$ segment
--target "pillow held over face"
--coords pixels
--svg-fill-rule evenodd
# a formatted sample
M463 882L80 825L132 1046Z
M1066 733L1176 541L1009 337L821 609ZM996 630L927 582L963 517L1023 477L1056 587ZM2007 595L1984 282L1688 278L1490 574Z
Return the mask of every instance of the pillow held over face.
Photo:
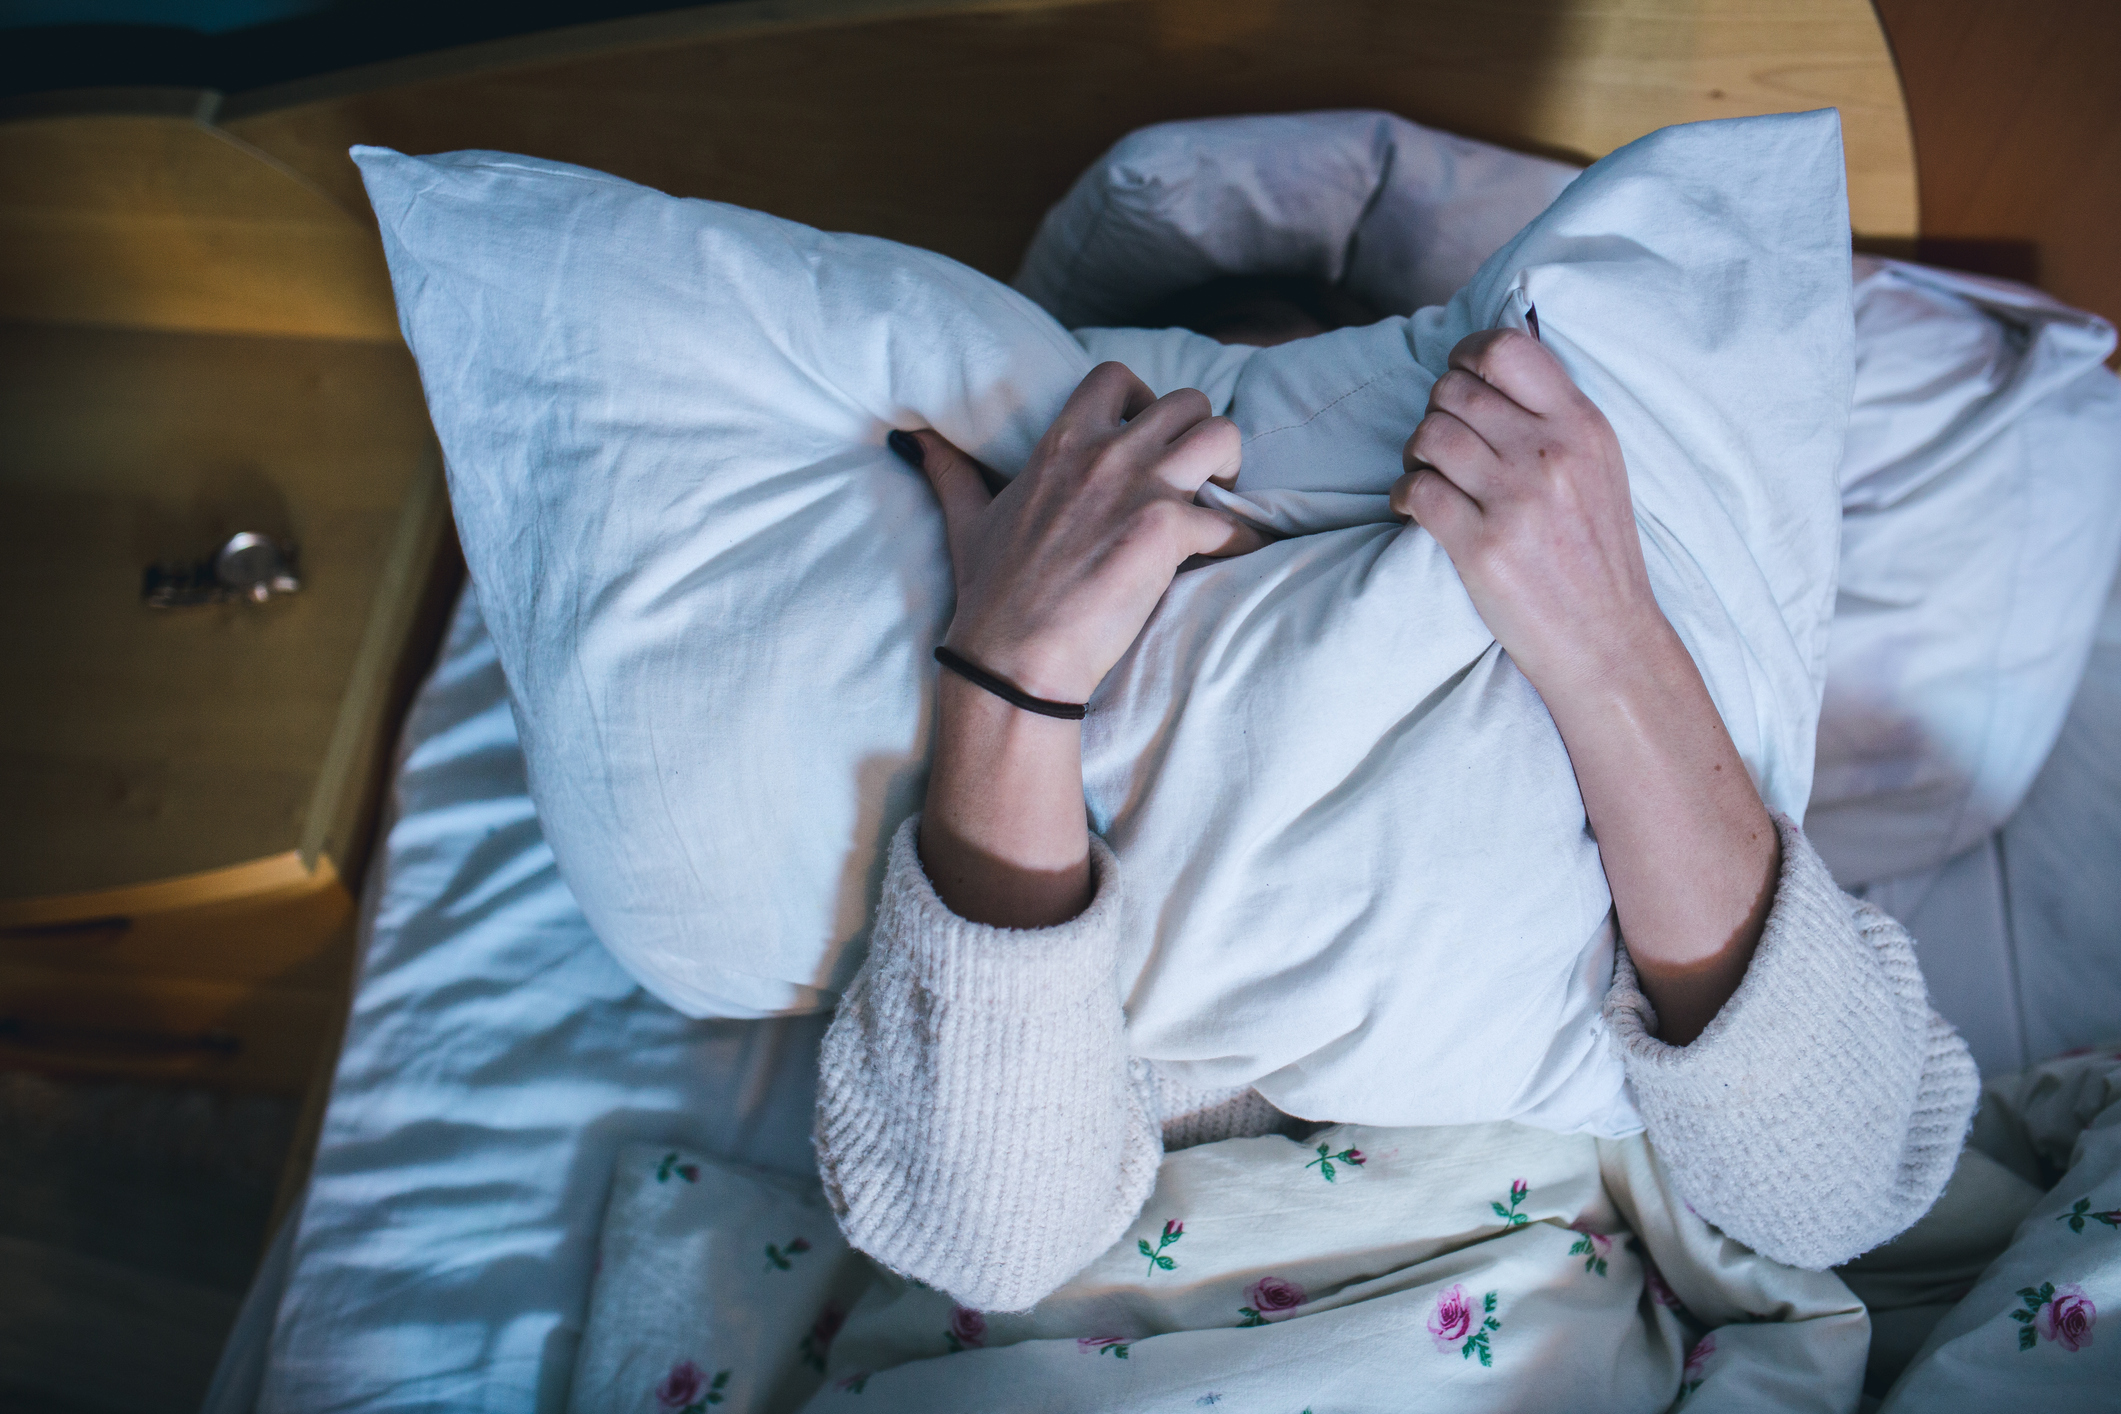
M1452 343L1537 305L1543 337L1613 422L1628 457L1652 580L1772 805L1795 813L1808 792L1823 618L1832 592L1836 467L1849 378L1847 230L1837 120L1825 113L1694 125L1656 133L1591 168L1444 307L1254 353L1179 334L1087 333L1090 348L1204 387L1247 437L1233 508L1298 537L1184 576L1093 701L1084 760L1092 819L1123 857L1129 932L1121 979L1133 1049L1202 1085L1253 1084L1292 1113L1390 1125L1505 1118L1618 1133L1634 1121L1596 1012L1612 968L1608 897L1565 754L1538 698L1493 643L1433 539L1391 521L1383 495ZM1029 300L936 255L647 190L581 169L485 152L422 158L357 148L447 461L460 529L521 722L532 791L560 867L606 945L655 992L694 1015L750 1016L828 1004L855 964L889 833L918 800L949 580L939 516L922 480L881 448L887 429L928 425L1010 475L1094 359Z

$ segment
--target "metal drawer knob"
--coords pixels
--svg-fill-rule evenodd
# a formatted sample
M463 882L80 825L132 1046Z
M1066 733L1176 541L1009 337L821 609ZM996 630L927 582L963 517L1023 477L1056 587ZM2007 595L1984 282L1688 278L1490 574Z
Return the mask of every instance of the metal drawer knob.
M143 574L143 600L152 608L166 608L244 600L262 604L275 596L296 593L301 587L296 546L253 532L239 532L224 543L211 558L186 566L150 565Z

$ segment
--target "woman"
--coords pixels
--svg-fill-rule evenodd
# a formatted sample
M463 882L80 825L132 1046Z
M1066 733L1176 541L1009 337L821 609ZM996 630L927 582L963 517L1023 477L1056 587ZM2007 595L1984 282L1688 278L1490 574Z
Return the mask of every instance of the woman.
M945 646L972 670L942 675L937 744L925 810L895 838L867 962L843 1001L824 1048L817 1141L825 1184L851 1241L888 1266L985 1311L1029 1308L1110 1245L1138 1214L1165 1149L1276 1131L1290 1122L1254 1091L1192 1092L1127 1056L1115 968L1119 868L1084 819L1080 725L1011 702L1083 703L1130 645L1185 560L1253 549L1253 531L1193 501L1204 481L1235 476L1240 438L1190 389L1157 400L1126 368L1109 362L1088 375L1017 480L991 496L977 466L933 433L894 434L893 446L926 472L943 506L959 598ZM1485 622L1547 704L1568 749L1610 885L1623 946L1605 1009L1653 1145L1696 1212L1770 1258L1817 1269L1846 1260L1898 1233L1929 1207L1952 1172L1978 1085L1965 1045L1929 1007L1909 936L1887 916L1842 894L1796 826L1765 809L1686 650L1651 596L1619 446L1607 422L1534 337L1498 329L1463 341L1408 443L1392 504L1446 548Z

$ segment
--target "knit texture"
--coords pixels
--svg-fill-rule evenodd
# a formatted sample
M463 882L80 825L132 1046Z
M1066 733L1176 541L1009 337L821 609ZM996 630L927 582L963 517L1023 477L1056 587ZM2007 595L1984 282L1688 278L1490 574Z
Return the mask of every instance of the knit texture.
M1024 1310L1068 1279L1121 1235L1152 1189L1162 1151L1148 1092L1129 1067L1116 974L1119 885L1116 859L1100 839L1090 838L1097 894L1084 914L1057 927L1023 930L978 925L952 914L933 891L916 853L917 816L894 836L867 959L844 996L822 1046L816 1141L824 1187L849 1241L885 1265L983 1311Z
M1651 1141L1694 1211L1755 1251L1793 1266L1822 1270L1887 1241L1928 1211L1952 1173L1978 1097L1979 1078L1963 1040L1929 1006L1912 939L1896 920L1842 892L1800 829L1778 815L1783 861L1774 904L1746 976L1729 1002L1692 1044L1675 1048L1655 1038L1656 1018L1623 947L1604 1011L1622 1053Z
M849 1241L885 1265L984 1311L1028 1309L1119 1238L1145 1201L1165 1149L1285 1130L1294 1123L1250 1089L1193 1091L1127 1054L1116 969L1121 880L1114 855L1092 836L1096 897L1080 917L1050 929L1014 930L976 925L954 916L934 893L915 851L916 819L895 836L868 957L824 1038L816 1139L825 1186ZM1689 1204L1735 1239L1790 1265L1824 1269L1891 1238L1927 1210L1949 1177L1969 1124L1979 1082L1963 1042L1929 1007L1910 937L1893 919L1841 892L1799 829L1778 816L1784 862L1764 935L1740 988L1701 1036L1685 1048L1665 1045L1623 946L1605 1009L1653 1143Z
M1151 1113L1160 1118L1163 1152L1168 1153L1229 1138L1262 1136L1308 1126L1280 1111L1249 1085L1201 1091L1172 1080L1151 1062L1136 1059L1133 1063Z

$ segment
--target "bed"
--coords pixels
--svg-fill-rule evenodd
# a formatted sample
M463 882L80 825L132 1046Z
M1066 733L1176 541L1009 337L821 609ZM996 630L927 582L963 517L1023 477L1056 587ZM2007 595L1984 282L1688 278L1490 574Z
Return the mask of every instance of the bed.
M557 1408L564 1404L613 1157L629 1141L667 1142L798 1175L810 1170L809 1130L818 1021L688 1022L638 989L587 931L537 832L499 666L467 590L435 671L409 715L391 819L362 918L364 963L335 1091L305 1203L281 1229L232 1337L207 1410ZM2005 1064L2008 1045L2044 1055L2121 1032L2121 987L2103 961L2121 905L2121 878L2090 865L2121 847L2121 595L2115 597L2051 764L2005 830L1948 866L1874 889L1873 898L1909 901L1937 1001ZM1997 976L2009 979L2007 1008L1991 1005Z
M927 245L1005 275L1041 210L1100 146L1130 127L1168 117L1359 102L1535 151L1590 158L1653 126L1694 117L1839 104L1850 129L1852 214L1860 237L1883 249L1912 249L1920 230L1912 137L1882 30L1863 3L1488 6L1500 27L1459 6L1327 4L1300 23L1270 3L796 3L727 5L495 46L231 101L219 115L227 130L362 210L343 148L358 139L418 150L491 145L583 162L656 185ZM687 1022L642 992L601 949L556 874L528 798L504 682L467 590L436 668L406 721L390 817L364 896L357 992L311 1179L269 1250L206 1405L209 1410L559 1408L565 1402L613 1156L631 1141L667 1142L797 1175L807 1171L816 1018L758 1023ZM1967 1028L1986 1065L2013 1064L2121 1031L2121 983L2094 962L2121 911L2121 882L2099 866L2121 843L2121 601L2110 601L2092 662L2051 760L2015 819L1947 865L1871 885L1871 895L1917 931L1940 1006ZM895 54L951 87L954 115L903 100ZM787 160L768 160L742 139L758 123L786 136ZM1146 99L1132 60L1154 50L1164 83ZM2101 308L2097 272L2074 298ZM900 200L909 182L933 199Z

